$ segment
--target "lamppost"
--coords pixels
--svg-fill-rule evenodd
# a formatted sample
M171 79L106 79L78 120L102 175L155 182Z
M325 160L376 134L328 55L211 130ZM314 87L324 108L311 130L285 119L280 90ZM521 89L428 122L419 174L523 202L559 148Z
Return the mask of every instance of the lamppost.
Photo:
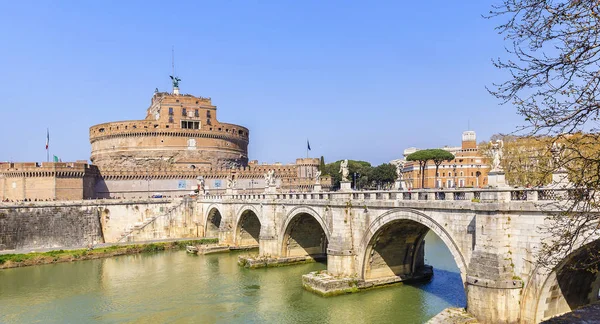
M358 183L358 179L359 179L361 175L359 173L355 172L353 174L354 186L354 190L358 190L359 188Z
M150 180L149 173L148 169L146 169L146 173L147 189L147 199L151 198L150 197L149 192L149 184Z

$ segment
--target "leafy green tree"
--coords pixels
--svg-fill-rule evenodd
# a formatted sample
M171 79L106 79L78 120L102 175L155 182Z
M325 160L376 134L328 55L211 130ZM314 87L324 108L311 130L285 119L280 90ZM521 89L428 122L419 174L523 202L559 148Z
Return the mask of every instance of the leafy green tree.
M496 60L493 65L506 72L507 79L489 89L490 93L506 104L514 106L525 121L520 130L528 136L550 136L555 143L561 144L562 157L550 164L553 169L566 169L572 186L584 193L570 195L564 211L548 217L548 226L544 228L553 240L543 244L538 255L538 264L551 269L570 256L577 243L594 241L600 234L600 153L598 146L600 142L600 35L600 8L596 0L563 1L541 0L502 0L490 10L489 18L504 19L497 29L508 43L506 57ZM600 254L597 250L589 249L589 258L578 258L585 261L576 265L591 271L600 271Z
M431 158L428 153L424 150L420 150L408 155L406 158L407 161L418 161L419 165L419 169L422 177L421 182L421 188L424 188L424 176L425 170L427 163Z
M455 159L454 155L442 149L423 149L415 152L407 156L406 159L408 161L418 161L420 169L421 175L421 188L425 188L424 178L425 174L426 166L429 161L433 161L436 167L435 175L437 184L437 175L440 164L444 161L449 161Z
M371 169L371 180L375 182L375 183L379 185L386 186L394 182L397 177L396 172L396 167L389 163L385 163Z
M326 167L325 163L324 158L322 155L320 158L320 164L318 169L322 172L322 175L327 175L330 174L326 172Z
M354 173L361 174L357 181L360 187L364 187L368 186L369 182L369 178L370 172L372 168L370 163L365 161L361 161L349 160L348 162L349 176L350 180L354 182L354 178L353 177ZM327 164L325 166L326 173L330 175L332 179L334 187L338 187L341 180L341 175L339 171L341 160L335 162ZM354 187L357 185L353 183Z
M444 161L450 161L454 159L455 157L453 154L445 150L441 149L428 149L429 153L436 167L435 174L435 183L437 184L438 173L439 167Z

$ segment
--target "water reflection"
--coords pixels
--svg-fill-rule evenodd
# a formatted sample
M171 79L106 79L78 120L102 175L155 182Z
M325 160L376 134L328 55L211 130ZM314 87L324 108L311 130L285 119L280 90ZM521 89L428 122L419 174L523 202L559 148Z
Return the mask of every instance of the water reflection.
M319 263L278 268L250 270L237 266L237 253L202 256L188 255L184 252L171 252L117 257L109 259L95 260L4 270L0 271L0 323L40 322L49 323L73 323L92 322L115 323L129 322L212 323L309 323L380 322L422 323L448 306L464 306L466 300L457 267L445 245L434 235L428 234L425 247L427 263L434 265L435 276L431 282L417 285L401 285L331 298L323 298L302 290L301 275L312 271L325 269L326 265Z

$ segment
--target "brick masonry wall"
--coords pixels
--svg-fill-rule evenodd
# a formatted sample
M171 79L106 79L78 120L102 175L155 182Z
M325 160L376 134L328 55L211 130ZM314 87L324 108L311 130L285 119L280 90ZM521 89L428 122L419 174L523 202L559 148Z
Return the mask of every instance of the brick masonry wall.
M22 208L0 208L0 250L64 247L81 247L93 242L103 242L102 232L97 208L89 207L70 206L66 207Z

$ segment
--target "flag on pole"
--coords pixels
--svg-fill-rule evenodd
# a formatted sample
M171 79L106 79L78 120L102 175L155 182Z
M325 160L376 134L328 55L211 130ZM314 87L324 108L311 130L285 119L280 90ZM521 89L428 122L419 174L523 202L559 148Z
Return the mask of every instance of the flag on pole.
M54 155L53 156L53 162L60 162L60 158L58 156Z
M47 135L45 149L48 150L49 146L49 129L47 129Z
M307 138L307 150L311 150L310 144Z

